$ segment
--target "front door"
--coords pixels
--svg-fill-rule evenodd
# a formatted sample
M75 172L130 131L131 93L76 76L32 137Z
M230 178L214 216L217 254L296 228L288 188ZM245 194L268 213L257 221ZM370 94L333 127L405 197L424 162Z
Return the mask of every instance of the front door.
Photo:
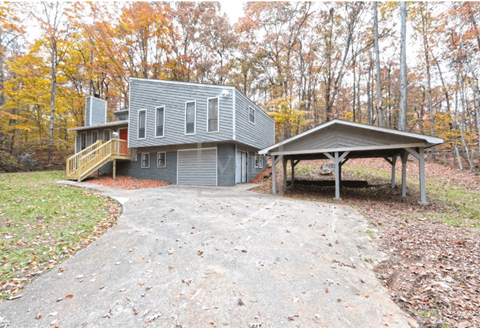
M246 183L247 181L247 153L245 152L237 151L236 158L236 183Z
M128 139L128 129L126 128L121 128L123 129L119 129L119 136L121 140L127 141ZM121 142L120 145L120 154L123 155L127 155L127 146L128 146L127 142Z

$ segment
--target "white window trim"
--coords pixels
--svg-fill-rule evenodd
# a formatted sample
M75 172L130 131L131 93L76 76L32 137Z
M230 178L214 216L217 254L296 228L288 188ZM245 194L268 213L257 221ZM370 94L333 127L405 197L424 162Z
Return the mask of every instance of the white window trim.
M166 152L164 151L160 152L157 152L157 168L166 168ZM161 153L165 154L165 165L163 166L159 166L158 161L159 163L159 154L161 154Z
M150 168L150 153L141 153L141 161L140 159L141 164L141 168ZM143 158L144 155L148 155L149 156L148 165L149 166L143 166L144 159Z
M91 144L94 144L98 139L98 131L92 131L91 136ZM93 138L94 132L96 135L96 139L94 142Z
M197 118L196 111L196 101L188 101L186 102L185 103L185 108L184 131L185 135L195 135L196 133L196 122ZM187 108L187 104L193 102L194 104L194 132L192 133L187 133L187 120L186 122L187 117L186 112Z
M257 154L256 156L255 154L255 168L259 169L263 169L263 160L262 156L261 156ZM259 164L257 166L257 160Z
M255 115L256 109L254 107L250 106L248 106L248 119L249 123L253 124L254 126L255 124ZM253 111L254 121L253 123L250 119L250 109L254 110Z
M103 137L102 135L103 139L101 140L106 141L107 141L105 137L105 133L108 131L109 136L109 140L112 138L111 129L105 129L103 132Z
M80 149L83 150L88 147L87 144L87 134L86 132L82 132L80 138ZM85 146L82 148L83 145L82 144L83 138L85 141ZM84 139L83 137L84 135Z
M157 106L155 109L155 138L163 138L165 135L165 113L166 111L165 106ZM157 116L158 110L159 108L163 108L163 135L161 136L157 136Z
M147 111L146 109L142 109L138 111L137 118L137 140L142 140L146 139L147 133ZM145 112L145 137L141 138L139 136L139 122L140 112Z
M207 123L206 125L207 133L218 133L220 128L220 97L216 96L218 97L207 98ZM212 99L218 99L218 104L217 123L217 130L215 131L209 131L209 101Z

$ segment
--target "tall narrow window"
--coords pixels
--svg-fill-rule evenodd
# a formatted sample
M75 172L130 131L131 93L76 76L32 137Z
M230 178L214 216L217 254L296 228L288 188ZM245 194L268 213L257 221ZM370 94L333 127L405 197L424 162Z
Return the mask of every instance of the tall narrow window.
M163 137L164 135L164 120L165 108L163 107L160 107L156 108L156 132L155 136L158 137Z
M150 166L150 153L142 153L141 156L141 167L144 168L149 168Z
M160 168L165 168L166 166L166 153L164 152L158 152L157 155L157 167Z
M81 134L81 143L80 147L82 151L83 150L86 148L86 133L84 132L82 133Z
M249 120L251 123L255 123L255 109L251 107L249 107Z
M104 136L103 140L106 142L110 140L111 136L111 131L110 129L106 129L105 131L104 129Z
M138 139L144 139L146 136L146 110L140 110L138 113Z
M218 120L219 112L219 100L218 98L208 99L208 132L218 132L219 130L219 124Z
M97 131L93 131L92 134L92 139L91 137L92 143L93 145L97 140Z
M195 102L189 102L187 103L186 104L186 115L186 120L185 133L188 134L195 134L195 130L196 110L196 106Z

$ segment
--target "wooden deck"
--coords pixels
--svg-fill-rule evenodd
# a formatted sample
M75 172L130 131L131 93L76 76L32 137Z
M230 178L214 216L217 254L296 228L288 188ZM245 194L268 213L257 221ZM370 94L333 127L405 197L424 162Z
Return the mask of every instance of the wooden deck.
M116 165L116 160L131 160L131 153L127 146L127 141L119 139L112 139L106 142L99 140L90 146L67 159L67 169L66 171L67 179L72 180L82 181L93 172L99 169L104 165L113 160L114 169L113 170L115 177Z

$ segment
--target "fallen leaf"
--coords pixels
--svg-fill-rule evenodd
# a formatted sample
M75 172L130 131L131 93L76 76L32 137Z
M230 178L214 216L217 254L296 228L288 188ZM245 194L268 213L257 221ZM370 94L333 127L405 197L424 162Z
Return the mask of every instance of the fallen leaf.
M67 297L66 295L64 299L67 300L72 299L73 298L73 294L68 294Z

